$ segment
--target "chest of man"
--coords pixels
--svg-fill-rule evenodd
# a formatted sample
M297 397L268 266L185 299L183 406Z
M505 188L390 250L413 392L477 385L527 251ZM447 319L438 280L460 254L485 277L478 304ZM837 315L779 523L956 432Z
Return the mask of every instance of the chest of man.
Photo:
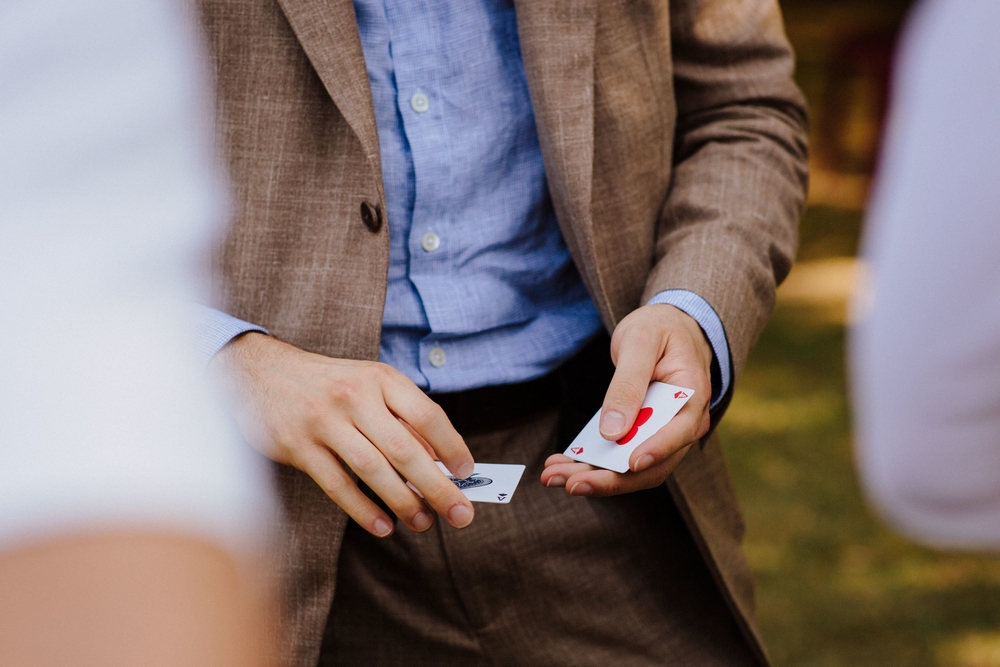
M235 316L264 324L278 336L307 349L337 357L377 358L390 264L384 174L374 102L357 20L352 3L287 0L283 3L210 0L201 4L216 58L224 145L237 192L235 215L220 256L226 305ZM670 181L674 107L667 8L654 2L644 9L618 2L515 2L516 20L525 76L551 200L562 236L604 324L610 327L638 304L652 260L656 221Z

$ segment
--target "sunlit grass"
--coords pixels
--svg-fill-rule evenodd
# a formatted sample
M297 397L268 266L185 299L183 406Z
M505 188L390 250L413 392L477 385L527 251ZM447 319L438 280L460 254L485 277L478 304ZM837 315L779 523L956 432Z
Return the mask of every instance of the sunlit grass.
M944 554L916 546L881 525L863 501L853 466L843 358L844 328L811 308L782 303L752 356L728 414L719 427L747 521L746 551L757 578L759 623L776 666L835 667L1000 667L1000 561L985 556Z
M954 665L958 667L995 667L1000 666L1000 633L971 633L963 637L940 644L937 653L942 664Z

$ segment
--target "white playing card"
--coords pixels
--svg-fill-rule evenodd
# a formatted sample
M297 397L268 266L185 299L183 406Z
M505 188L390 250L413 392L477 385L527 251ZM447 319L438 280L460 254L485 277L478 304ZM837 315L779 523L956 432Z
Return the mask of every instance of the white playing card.
M481 502L505 504L509 503L526 466L518 464L500 464L476 463L473 474L464 480L456 479L441 462L437 462L438 466L445 475L454 482L468 499L473 502ZM422 498L422 494L410 482L406 483Z
M629 458L636 448L670 421L679 411L694 393L694 390L654 381L649 386L644 402L632 431L617 442L605 440L600 434L599 428L600 410L593 417L566 450L564 454L572 459L616 472L623 473L629 470Z

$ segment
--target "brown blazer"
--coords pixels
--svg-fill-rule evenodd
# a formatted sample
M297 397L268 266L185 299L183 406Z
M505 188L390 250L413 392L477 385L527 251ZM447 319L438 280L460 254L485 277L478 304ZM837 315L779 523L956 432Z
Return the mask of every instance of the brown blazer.
M776 286L791 268L806 185L806 125L803 100L792 80L793 58L775 0L515 0L521 44L550 189L561 230L608 330L649 297L667 288L687 289L704 297L720 315L731 347L734 378L738 378L751 348L772 311ZM220 254L222 306L236 316L268 327L275 335L302 348L334 357L377 359L387 276L389 226L365 225L361 211L367 203L384 219L385 204L373 103L351 0L198 0L215 63L221 137L236 192L234 216ZM286 665L314 666L334 589L336 562L346 517L305 474L283 467L279 475L289 534L280 560L287 585L289 650L282 658ZM711 436L692 449L667 484L752 644L766 662L754 628L751 575L740 547L743 524L717 440Z

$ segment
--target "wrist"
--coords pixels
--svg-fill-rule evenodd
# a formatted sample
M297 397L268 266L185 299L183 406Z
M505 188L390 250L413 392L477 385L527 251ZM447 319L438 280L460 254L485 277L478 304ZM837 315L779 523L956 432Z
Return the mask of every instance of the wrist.
M665 331L669 332L679 328L687 333L703 358L711 361L714 357L714 352L710 341L698 322L690 315L683 310L671 304L665 303L648 305L644 307L664 309L660 313L665 315Z
M266 346L269 340L273 340L270 335L257 331L248 331L239 334L226 343L213 357L209 363L209 373L231 371L248 359L257 358L262 347Z

